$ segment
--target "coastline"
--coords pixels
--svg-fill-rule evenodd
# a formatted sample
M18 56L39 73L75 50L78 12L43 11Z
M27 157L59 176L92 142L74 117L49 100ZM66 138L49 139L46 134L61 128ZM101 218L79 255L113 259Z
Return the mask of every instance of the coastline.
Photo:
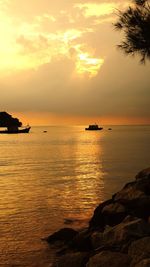
M120 267L118 266L127 267L146 267L150 266L150 185L150 167L141 171L136 175L135 180L128 183L118 192L113 195L112 198L101 203L97 206L92 217L89 221L87 227L78 231L68 227L62 229L47 237L46 240L50 246L55 247L57 251L54 263L49 266L56 267L66 267L70 266L75 267L101 267L99 266L108 267L109 265L112 267Z

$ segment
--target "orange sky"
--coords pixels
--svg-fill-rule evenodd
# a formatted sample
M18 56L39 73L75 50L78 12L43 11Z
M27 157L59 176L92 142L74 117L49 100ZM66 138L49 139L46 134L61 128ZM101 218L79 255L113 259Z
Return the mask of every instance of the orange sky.
M68 1L64 0L59 1L39 0L26 1L14 0L0 0L0 32L1 36L0 49L0 56L1 60L0 71L1 111L7 111L13 115L17 114L20 119L25 123L42 125L57 124L88 124L96 121L102 124L145 124L150 122L149 99L150 101L150 80L149 76L150 70L150 66L149 62L144 66L139 64L139 58L135 58L125 57L116 47L123 37L113 29L113 23L117 20L116 9L125 9L132 1L118 0L107 0L103 1L95 0L72 0Z
M142 125L150 124L150 118L140 117L101 117L103 116L95 117L97 116L91 117L79 116L75 116L63 115L65 116L51 114L49 113L45 113L39 112L41 113L33 112L22 112L24 113L18 112L13 112L15 113L11 113L14 117L18 117L24 124L25 125L29 124L33 126L40 126L45 125L43 126L50 125L87 125L97 123L101 125L137 125L144 124Z

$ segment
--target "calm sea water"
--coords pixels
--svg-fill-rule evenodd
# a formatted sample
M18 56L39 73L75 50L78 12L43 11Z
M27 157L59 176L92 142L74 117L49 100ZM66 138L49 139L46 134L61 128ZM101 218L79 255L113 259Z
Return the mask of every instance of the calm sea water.
M54 231L65 226L66 219L70 219L74 222L69 227L80 227L86 223L88 219L92 215L94 207L99 203L109 197L116 191L120 189L126 182L131 180L139 170L150 166L150 159L149 155L150 147L150 126L113 126L112 131L108 131L108 127L104 127L104 131L94 132L89 132L84 130L84 126L80 127L32 127L31 133L27 134L13 135L0 135L0 266L7 267L46 267L50 265L52 257L52 251L42 239ZM47 133L42 132L47 129Z

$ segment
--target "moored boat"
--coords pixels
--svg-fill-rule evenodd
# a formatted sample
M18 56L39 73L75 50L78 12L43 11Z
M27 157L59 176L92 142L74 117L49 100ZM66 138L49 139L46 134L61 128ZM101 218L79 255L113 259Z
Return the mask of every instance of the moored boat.
M103 128L104 127L100 127L96 124L92 124L94 125L89 125L89 127L84 129L87 130L95 130L93 131L98 130L102 130Z
M29 133L31 127L29 126L21 129L17 128L13 129L14 128L6 128L5 130L1 130L0 133L1 134L10 134L25 133Z
M27 133L29 132L31 127L28 125L25 127L22 126L22 122L17 118L12 117L10 114L4 111L2 112L0 112L0 127L5 129L0 130L0 134L14 134L23 133Z

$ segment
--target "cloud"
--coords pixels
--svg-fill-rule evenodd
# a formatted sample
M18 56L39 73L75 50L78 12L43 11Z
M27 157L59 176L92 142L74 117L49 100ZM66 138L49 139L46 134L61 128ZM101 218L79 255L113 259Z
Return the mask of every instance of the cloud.
M1 107L4 110L44 112L48 112L60 115L65 114L79 116L150 116L148 104L150 98L149 83L149 75L150 67L148 63L145 67L139 65L136 59L125 58L116 48L117 43L119 43L120 35L114 31L112 24L114 17L114 7L122 8L128 3L125 1L113 1L105 0L104 2L96 1L75 0L49 1L35 0L28 2L23 2L19 0L6 1L0 1L1 12L0 31L1 36L0 51L1 60L0 71Z
M83 12L86 18L87 17L94 16L99 17L112 14L114 11L114 9L118 7L118 4L116 3L96 3L98 4L94 3L86 3L82 4L76 4L75 7L77 7L82 10L83 10Z
M117 52L113 52L111 56L107 59L96 77L89 80L86 76L81 78L74 76L74 63L65 57L60 58L42 66L37 70L30 72L22 72L3 84L1 94L1 101L3 104L3 109L10 109L16 111L27 111L48 112L60 115L67 114L77 116L137 116L150 116L150 112L148 107L150 95L149 88L149 76L150 66L146 68L137 64L131 59L127 59L122 56L118 56ZM116 60L116 66L113 65ZM132 72L132 76L128 74ZM11 94L11 98L7 97Z
M103 2L99 4L98 1L90 2L79 1L70 1L70 2L63 0L59 5L59 12L56 12L57 8L57 2L52 4L48 1L44 2L40 0L29 2L31 3L22 2L22 5L19 0L10 1L8 0L5 4L5 9L4 6L4 1L1 1L1 5L2 9L1 14L3 18L0 23L0 32L2 39L0 52L2 60L1 61L1 71L7 71L23 69L33 69L37 68L43 64L48 63L55 57L63 55L69 56L70 48L74 48L80 54L76 57L77 61L76 64L78 73L81 73L81 66L79 72L79 66L84 65L81 63L88 63L86 67L82 68L91 75L93 71L90 71L94 66L92 58L97 62L96 66L95 71L100 64L98 62L102 62L104 60L94 44L90 45L93 33L95 33L100 36L99 24L109 22L111 18L108 15L113 12L113 7L119 4ZM81 60L79 63L79 58L81 58L81 54L85 55L86 54L90 60ZM3 20L5 24L5 32L3 32L3 25ZM100 19L102 15L106 17L101 21ZM30 19L32 16L32 22ZM89 65L89 71L87 69Z

